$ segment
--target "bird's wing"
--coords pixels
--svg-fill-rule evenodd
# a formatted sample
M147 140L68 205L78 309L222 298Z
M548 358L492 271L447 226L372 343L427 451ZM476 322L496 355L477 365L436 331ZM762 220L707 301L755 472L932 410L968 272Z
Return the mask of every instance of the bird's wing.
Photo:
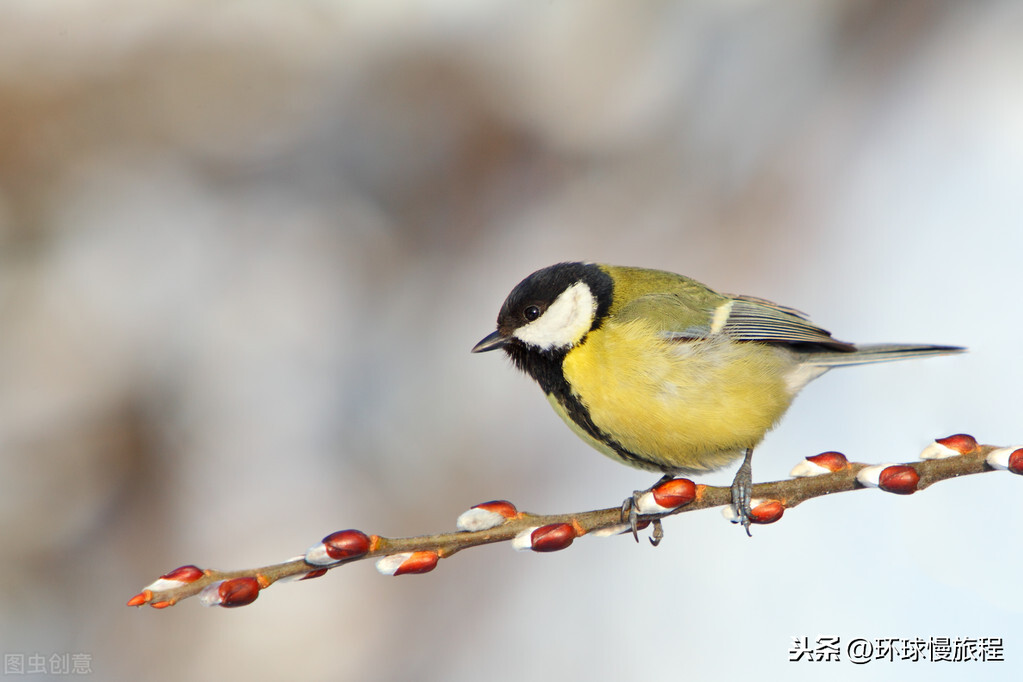
M813 344L841 351L855 351L854 345L834 339L828 331L810 322L804 314L796 310L761 299L747 296L691 296L691 292L650 294L639 297L622 308L617 317L623 321L639 318L655 321L666 338L680 341L704 338L722 334L738 341L754 341L770 343Z

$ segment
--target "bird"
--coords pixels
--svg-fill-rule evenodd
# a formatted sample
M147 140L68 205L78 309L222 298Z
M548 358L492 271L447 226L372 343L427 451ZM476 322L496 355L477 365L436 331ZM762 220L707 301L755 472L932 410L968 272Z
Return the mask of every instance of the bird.
M686 276L659 270L585 262L563 262L533 272L512 289L499 311L496 330L472 347L473 354L502 349L516 367L536 381L559 417L584 441L618 463L663 474L660 481L718 470L743 457L731 486L732 506L739 521L749 535L753 451L778 423L802 388L832 368L960 353L966 349L958 346L917 344L854 344L838 340L798 310L755 297L720 293ZM633 504L630 516L635 533L636 518Z

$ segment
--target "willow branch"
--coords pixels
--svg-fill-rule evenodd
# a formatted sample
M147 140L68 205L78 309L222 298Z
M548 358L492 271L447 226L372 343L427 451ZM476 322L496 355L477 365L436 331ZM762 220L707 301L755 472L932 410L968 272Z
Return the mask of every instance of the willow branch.
M575 513L543 515L519 511L509 502L497 501L477 505L459 517L457 532L402 538L388 538L351 529L332 533L299 557L262 567L229 571L182 566L158 579L127 602L131 606L167 607L196 594L205 605L240 606L254 602L260 591L277 582L317 577L345 564L377 558L377 569L386 576L430 572L441 560L467 548L508 541L516 548L543 552L564 549L582 535L612 535L636 530L624 517L621 506ZM1001 469L1023 475L1023 448L1008 448L977 444L973 437L960 434L935 441L922 453L923 460L901 464L877 465L849 462L841 453L831 452L806 458L792 471L794 478L753 485L752 522L762 524L777 522L785 511L813 498L872 487L895 494L910 494L944 480ZM639 529L654 524L654 541L661 538L661 519L681 513L731 505L731 488L695 484L687 479L672 479L634 497Z

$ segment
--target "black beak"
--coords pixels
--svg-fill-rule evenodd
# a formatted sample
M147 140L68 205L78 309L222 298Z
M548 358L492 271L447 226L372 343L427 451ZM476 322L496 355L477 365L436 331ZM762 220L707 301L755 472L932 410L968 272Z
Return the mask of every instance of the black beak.
M479 342L472 348L471 353L477 353L491 351L504 347L509 342L510 337L502 335L500 331L495 331L487 336Z

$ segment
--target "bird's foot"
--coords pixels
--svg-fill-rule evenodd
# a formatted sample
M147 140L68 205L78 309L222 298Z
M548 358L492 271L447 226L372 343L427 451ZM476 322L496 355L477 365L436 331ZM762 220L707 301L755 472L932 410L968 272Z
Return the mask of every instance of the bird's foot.
M747 449L744 459L731 484L732 507L737 517L737 522L741 524L750 538L752 486L752 470L751 465L752 449Z
M639 543L638 536L640 517L638 510L639 498L665 482L673 479L673 475L665 474L654 485L647 489L634 491L632 495L624 500L621 509L621 521L627 521L635 540ZM659 518L653 520L654 528L652 536L650 540L653 546L657 546L663 537L663 529Z
M637 504L638 498L642 491L634 491L633 495L624 499L621 509L621 521L628 521L629 526L636 542L638 543L638 530L639 516L637 510Z

